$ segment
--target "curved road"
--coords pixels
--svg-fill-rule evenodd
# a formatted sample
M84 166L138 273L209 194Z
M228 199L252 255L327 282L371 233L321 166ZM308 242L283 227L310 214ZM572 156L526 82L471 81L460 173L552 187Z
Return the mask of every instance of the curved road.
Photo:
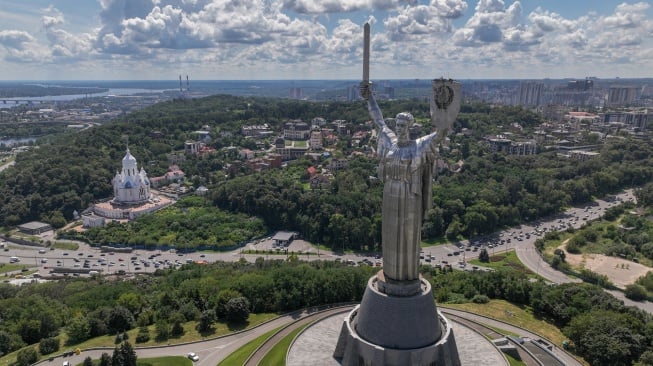
M263 344L250 356L245 365L254 366L258 365L265 356L276 344L295 330L309 324L334 315L351 311L354 305L348 305L350 306L340 307L309 315L302 319L293 323L275 334L271 337Z
M330 312L330 310L320 312L319 310L305 310L281 316L254 328L213 339L185 344L155 347L139 348L135 348L138 358L145 358L158 357L166 355L174 355L185 356L190 352L194 352L201 358L193 365L200 366L214 366L226 357L246 344L261 335L270 331L308 317L314 319L321 314ZM84 350L80 355L74 355L66 358L56 357L53 361L60 362L67 360L74 364L81 364L85 358L90 356L93 359L99 359L103 353L107 353L112 356L113 348L103 348L99 349ZM45 365L52 364L46 359L36 364ZM342 312L342 307L338 309Z
M164 355L185 355L189 352L196 352L201 357L196 366L212 366L259 335L308 316L316 312L303 311L282 316L252 329L215 339L189 344L149 348L137 348L138 357L152 357ZM11 251L0 254L0 262L8 261L10 255L17 255L23 257L22 263L30 265L33 263L45 274L45 267L53 261L60 260L66 265L73 265L73 257L97 259L100 255L99 251L84 245L76 252L58 249L42 254L38 253L38 248L13 245ZM599 218L610 203L599 199L591 208L591 213L583 208L573 208L561 214L543 221L532 223L493 234L491 238L516 238L520 232L525 234L534 231L536 226L549 228L562 224L570 224L575 227L581 226L585 221ZM536 237L531 234L530 238L522 237L520 241L513 239L511 243L488 249L491 253L515 249L520 260L533 271L553 282L558 283L577 281L552 268L542 260L534 245ZM478 252L464 249L465 241L462 249L453 245L434 246L424 250L425 258L434 258L429 262L423 261L424 264L441 264L445 261L450 264L464 263L468 259L478 256ZM171 262L204 259L208 261L222 260L231 261L243 258L251 262L265 254L242 255L238 251L227 253L206 253L206 257L200 257L200 253L179 254L158 251L158 260L169 259ZM335 255L329 252L322 252L320 256L315 255L305 258L309 260L333 260L340 257L342 261L350 260L357 262L365 258L374 262L378 260L374 255ZM140 260L157 251L138 251L128 254L105 255L106 259L113 258L117 264L126 263L126 269L135 269L130 257L135 256ZM90 350L68 358L74 364L81 363L85 357L90 356L96 360L105 352L111 354L114 348L106 348L97 350ZM636 302L626 299L620 291L608 291L627 305L635 306L653 314L653 304ZM624 201L634 199L631 189L616 196ZM249 248L261 248L271 244L271 240L257 244L249 244ZM489 325L496 321L483 317L479 322ZM509 325L499 322L495 325L510 331ZM51 258L50 262L46 264L39 263L41 258ZM305 242L299 241L303 251L307 251ZM516 333L524 334L524 330L517 328ZM574 361L570 359L567 364L572 365ZM540 337L536 335L532 335L534 340ZM125 258L119 262L117 258ZM154 270L150 266L147 271ZM467 319L472 314L466 314Z
M444 313L461 317L481 324L490 326L501 329L518 334L523 338L529 338L533 340L541 339L542 337L525 329L511 325L507 323L475 314L439 306L439 310ZM582 363L581 363L563 350L557 347L554 347L553 353L568 366L582 366Z

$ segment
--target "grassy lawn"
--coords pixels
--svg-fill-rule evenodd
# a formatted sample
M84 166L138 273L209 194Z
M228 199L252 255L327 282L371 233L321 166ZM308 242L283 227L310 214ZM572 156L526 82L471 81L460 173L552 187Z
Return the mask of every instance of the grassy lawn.
M165 357L147 358L137 359L137 366L192 366L193 362L189 359L185 357L181 356L167 356ZM99 360L93 360L93 365L99 365ZM76 366L82 366L84 363L80 363Z
M55 241L52 245L52 247L56 249L68 250L75 251L73 250L78 250L79 246L77 243L67 242Z
M137 366L190 366L194 363L189 359L185 357L181 356L166 356L168 357L146 358L137 360Z
M264 334L249 342L231 354L218 364L218 366L243 365L249 356L262 344L271 336L281 328L277 328Z
M250 314L247 324L231 325L224 323L215 323L212 331L207 333L201 334L195 329L197 322L188 322L184 324L184 332L183 336L171 338L166 341L160 342L155 342L155 325L148 326L151 340L144 343L136 343L135 341L138 331L138 327L127 332L129 337L128 341L135 347L152 346L171 344L176 344L214 338L220 336L231 334L233 332L251 328L264 322L272 319L278 316L277 314L266 313L262 314ZM115 347L115 335L97 337L75 345L65 345L66 336L64 332L60 337L61 343L59 351L53 353L52 355L60 355L63 351L77 349L75 348L86 349L96 347ZM0 358L0 365L11 364L16 361L16 357L18 350ZM42 355L41 359L47 359L48 355ZM163 363L160 365L167 365Z
M204 339L208 339L229 334L233 332L253 327L278 316L275 314L266 313L264 314L250 314L248 322L240 325L232 325L222 322L214 323L213 330L207 333L201 334L195 329L197 322L188 322L184 324L184 334L178 337L169 338L167 341L157 342L154 339L156 334L155 325L149 325L150 341L142 343L134 343L139 330L138 328L128 331L129 340L134 347L152 346L168 344L175 344L196 341ZM74 346L74 348L79 348L83 349L95 347L114 347L115 335L107 336L97 337ZM61 348L66 350L66 347Z
M14 271L18 271L25 267L29 267L25 265L20 263L10 263L12 264L7 263L3 263L1 264L0 265L0 274L6 273Z
M294 141L294 147L305 147L307 146L307 142L303 140L301 141Z
M520 360L518 360L514 358L509 355L504 353L504 354L509 362L509 365L512 366L527 366L525 365L527 364Z
M285 365L286 363L286 355L291 343L294 339L302 330L308 326L309 325L295 329L275 345L265 356L258 365L268 366Z
M496 269L498 269L506 267L510 267L528 275L533 275L535 274L523 264L518 258L514 250L509 250L511 251L490 256L490 262L486 263L482 262L477 259L473 259L469 261L470 264L475 265Z
M486 304L476 304L472 303L460 304L437 304L441 307L468 311L472 313L503 321L510 324L524 328L541 335L559 347L562 347L562 341L567 339L558 328L553 325L542 320L537 319L527 307L520 307L503 300L492 300Z
M443 238L437 238L439 239L435 239L424 241L421 242L420 245L421 248L425 248L433 246L440 245L448 244L450 242Z

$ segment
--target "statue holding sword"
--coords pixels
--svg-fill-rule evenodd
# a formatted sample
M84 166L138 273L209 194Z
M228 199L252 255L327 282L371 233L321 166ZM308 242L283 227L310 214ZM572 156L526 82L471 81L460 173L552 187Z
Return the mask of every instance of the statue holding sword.
M451 80L437 79L432 81L433 96L430 100L431 122L437 128L434 132L412 141L409 136L409 129L414 121L413 115L405 111L396 115L396 127L394 132L385 124L383 116L371 90L372 84L369 79L369 55L370 51L369 24L366 22L364 29L364 53L363 80L360 85L361 96L367 101L370 116L379 130L377 152L380 162L378 169L378 177L384 184L382 206L382 236L383 272L387 279L397 281L419 281L419 258L422 221L432 202L432 180L439 144L444 138L455 119L460 107L461 84Z

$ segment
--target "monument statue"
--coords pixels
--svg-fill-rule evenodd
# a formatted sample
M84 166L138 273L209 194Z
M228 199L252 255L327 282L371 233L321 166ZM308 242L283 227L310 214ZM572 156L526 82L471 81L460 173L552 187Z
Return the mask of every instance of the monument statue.
M395 132L386 125L381 111L374 97L369 75L370 43L369 24L364 25L363 80L360 85L361 96L366 100L371 117L378 128L377 156L380 160L378 174L384 185L382 205L382 235L383 269L370 279L360 304L345 318L333 356L344 365L397 365L461 366L451 324L437 311L430 283L419 276L419 257L422 221L432 202L432 188L433 174L439 145L453 123L460 108L461 84L451 80L437 79L432 81L432 97L430 101L431 122L435 128L435 132L414 140L410 140L409 129L414 120L409 112L397 114Z
M455 119L460 99L456 97L457 83L440 79L432 82L434 96L431 100L431 120L437 127L434 132L415 140L409 139L409 129L414 121L413 115L405 111L396 115L395 132L386 125L381 111L370 89L372 83L364 80L361 84L361 96L367 100L369 113L378 128L378 141L376 153L380 160L378 172L379 178L384 183L382 207L382 243L384 275L390 279L397 281L411 281L418 280L419 256L421 237L421 227L426 212L430 209L432 201L432 181L438 145L442 140ZM450 113L442 113L445 109L450 109Z

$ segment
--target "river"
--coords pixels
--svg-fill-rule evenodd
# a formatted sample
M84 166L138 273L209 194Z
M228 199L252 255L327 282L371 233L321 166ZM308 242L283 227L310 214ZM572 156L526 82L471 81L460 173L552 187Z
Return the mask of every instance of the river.
M6 108L10 108L31 103L35 103L59 101L67 101L90 97L115 96L122 96L140 94L159 94L172 89L153 89L131 88L110 88L108 91L99 93L85 94L55 95L57 96L28 97L0 98L0 109Z

